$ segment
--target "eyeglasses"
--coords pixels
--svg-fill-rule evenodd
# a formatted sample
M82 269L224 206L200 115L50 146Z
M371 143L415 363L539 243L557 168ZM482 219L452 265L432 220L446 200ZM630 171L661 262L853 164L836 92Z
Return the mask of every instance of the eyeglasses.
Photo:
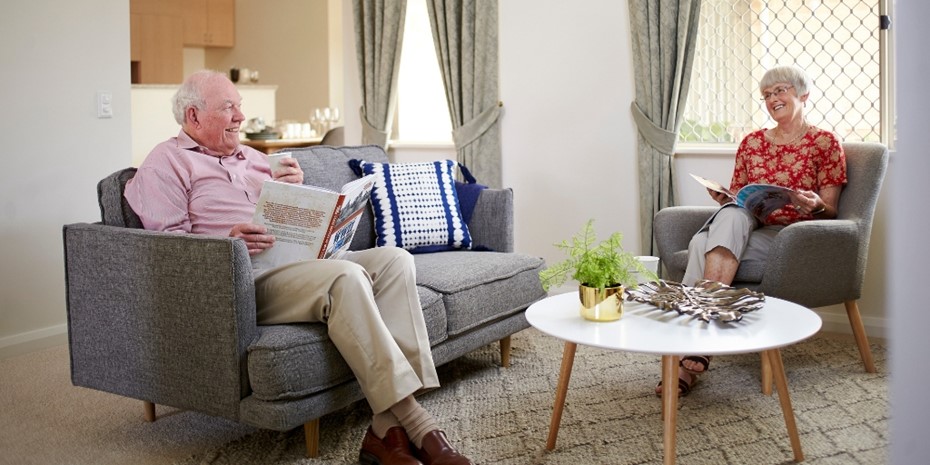
M795 87L793 86L781 86L776 88L771 92L764 92L760 100L763 101L767 101L773 96L780 97L786 93L790 89Z

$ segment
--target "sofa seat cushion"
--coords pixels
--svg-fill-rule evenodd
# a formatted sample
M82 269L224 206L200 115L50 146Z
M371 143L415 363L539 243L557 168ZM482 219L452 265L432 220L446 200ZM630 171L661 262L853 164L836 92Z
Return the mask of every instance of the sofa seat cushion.
M250 385L255 398L265 401L299 399L354 379L353 373L328 337L326 324L318 323L294 324L258 326L259 338L248 347L248 368ZM417 287L430 339L431 346L447 340L445 311L441 295L424 287Z
M248 347L248 368L250 384L254 396L260 400L269 401L296 399L324 390L354 378L352 372L328 337L327 326L321 323L308 323L306 324L293 324L258 326L259 338Z
M454 337L490 322L501 319L519 312L546 295L539 283L538 273L544 265L542 258L514 253L464 251L454 251L432 254L414 254L418 284L442 295L448 324L447 331L449 337Z
M448 325L445 306L442 295L424 286L418 284L417 289L428 333L431 348L448 339L448 334L447 329Z

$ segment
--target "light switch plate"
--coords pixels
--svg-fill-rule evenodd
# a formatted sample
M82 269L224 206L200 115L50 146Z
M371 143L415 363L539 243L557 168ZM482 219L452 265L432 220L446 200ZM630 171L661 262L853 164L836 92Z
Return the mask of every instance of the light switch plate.
M112 93L107 91L98 91L96 95L97 106L96 104L97 118L113 118L112 97Z

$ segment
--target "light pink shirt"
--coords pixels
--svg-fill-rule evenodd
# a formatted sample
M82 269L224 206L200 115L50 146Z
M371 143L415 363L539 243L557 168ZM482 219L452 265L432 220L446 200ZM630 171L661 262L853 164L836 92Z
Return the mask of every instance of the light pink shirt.
M241 145L233 155L221 158L210 155L182 130L177 136L157 145L146 158L135 175L126 185L124 196L148 230L171 231L227 236L234 224L251 223L256 204L264 181L272 178L266 155L250 147Z

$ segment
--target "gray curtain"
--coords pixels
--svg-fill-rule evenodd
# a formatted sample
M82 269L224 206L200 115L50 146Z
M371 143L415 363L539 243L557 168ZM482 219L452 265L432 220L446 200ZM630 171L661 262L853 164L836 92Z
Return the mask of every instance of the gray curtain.
M501 188L501 149L500 128L501 104L499 99L498 58L498 0L427 0L432 33L443 78L453 129L453 138L457 152L457 160L467 166L479 183L494 187Z
M701 0L629 0L633 60L635 79L635 100L630 108L638 131L638 156L640 191L640 217L643 254L655 255L653 235L653 220L656 212L675 203L673 186L672 157L674 153L688 92L697 35Z
M400 61L406 6L406 0L353 0L353 9L359 78L363 105L360 109L360 115L362 126L362 143L379 145L385 147L391 130L397 95L397 80Z

